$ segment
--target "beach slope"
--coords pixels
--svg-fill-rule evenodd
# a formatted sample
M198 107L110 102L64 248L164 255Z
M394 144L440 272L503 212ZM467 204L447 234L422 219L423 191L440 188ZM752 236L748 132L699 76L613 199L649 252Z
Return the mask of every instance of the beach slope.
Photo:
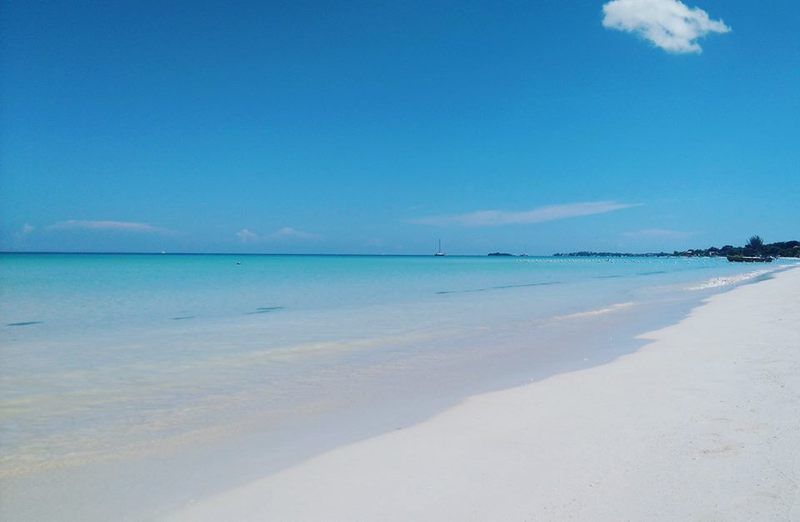
M639 351L606 365L559 375L519 388L474 397L426 422L337 449L255 482L196 503L170 516L171 520L315 520L336 521L371 520L800 520L800 269L790 269L764 281L715 296L680 323L642 336L649 342Z

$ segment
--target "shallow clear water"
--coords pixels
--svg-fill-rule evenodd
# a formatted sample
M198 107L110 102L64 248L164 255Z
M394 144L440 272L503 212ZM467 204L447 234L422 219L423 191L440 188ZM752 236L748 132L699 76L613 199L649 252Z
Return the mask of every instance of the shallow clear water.
M117 255L0 254L0 422L0 479L40 488L39 477L105 463L173 455L204 443L222 449L225 440L249 438L250 450L270 443L278 466L289 458L278 442L281 436L299 440L332 421L360 423L366 412L412 410L425 401L429 412L474 392L552 373L597 354L565 345L612 345L611 340L598 340L613 322L617 332L629 332L704 296L780 268L782 264L740 265L717 259L651 258L547 258L326 256ZM364 429L366 434L401 418L402 414Z

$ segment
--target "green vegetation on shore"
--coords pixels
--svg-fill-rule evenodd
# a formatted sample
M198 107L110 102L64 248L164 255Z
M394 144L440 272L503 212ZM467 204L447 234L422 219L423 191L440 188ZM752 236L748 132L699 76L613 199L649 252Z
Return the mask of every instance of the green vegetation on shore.
M682 257L703 257L736 256L763 257L795 257L800 258L800 241L790 241L765 244L758 235L751 237L745 246L737 247L730 245L726 245L720 248L714 247L676 251L670 254L665 252L636 254L631 253L597 252L584 251L569 253L558 253L553 255L560 257L661 257L673 256Z
M730 245L726 245L720 248L712 247L705 249L692 249L681 252L675 252L675 255L694 257L738 256L765 257L800 257L800 241L777 242L766 245L758 235L751 237L746 245L742 247L735 247Z
M634 253L612 252L577 251L579 252L563 253L552 254L556 257L673 257L679 255L676 253L669 253L665 252L653 253Z

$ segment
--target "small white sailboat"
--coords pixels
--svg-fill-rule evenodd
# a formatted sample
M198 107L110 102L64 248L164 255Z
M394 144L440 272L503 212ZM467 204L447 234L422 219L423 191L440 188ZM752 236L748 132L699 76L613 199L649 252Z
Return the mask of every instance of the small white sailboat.
M442 250L441 243L441 239L439 239L438 242L438 248L434 255L435 256L439 257L444 256L446 256L446 253Z

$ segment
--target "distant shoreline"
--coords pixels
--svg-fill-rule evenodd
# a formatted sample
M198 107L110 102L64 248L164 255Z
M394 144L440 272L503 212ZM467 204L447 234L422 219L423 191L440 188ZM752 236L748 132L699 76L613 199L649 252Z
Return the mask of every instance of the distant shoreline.
M553 257L645 257L649 258L654 257L683 257L678 254L662 252L660 253L634 253L612 252L573 252L571 253L557 253L553 254Z
M741 247L735 247L729 244L719 248L713 246L705 249L690 249L681 251L650 253L639 253L602 252L582 251L567 253L556 253L553 257L716 257L739 256L750 256L800 258L800 241L777 242L765 245L758 236L754 236L748 245ZM754 239L758 241L753 243Z
M543 255L516 254L500 251L491 252L487 254L452 254L448 256L452 258L465 257L511 257L515 258L578 257L633 258L696 257L756 256L767 257L800 258L800 241L793 240L755 246L749 245L742 247L727 245L720 248L714 247L668 252L648 252L644 253L581 251ZM94 252L55 251L0 251L0 255L124 255L147 256L294 256L321 257L429 257L433 254L421 253L302 253L236 252L129 252L98 251Z

